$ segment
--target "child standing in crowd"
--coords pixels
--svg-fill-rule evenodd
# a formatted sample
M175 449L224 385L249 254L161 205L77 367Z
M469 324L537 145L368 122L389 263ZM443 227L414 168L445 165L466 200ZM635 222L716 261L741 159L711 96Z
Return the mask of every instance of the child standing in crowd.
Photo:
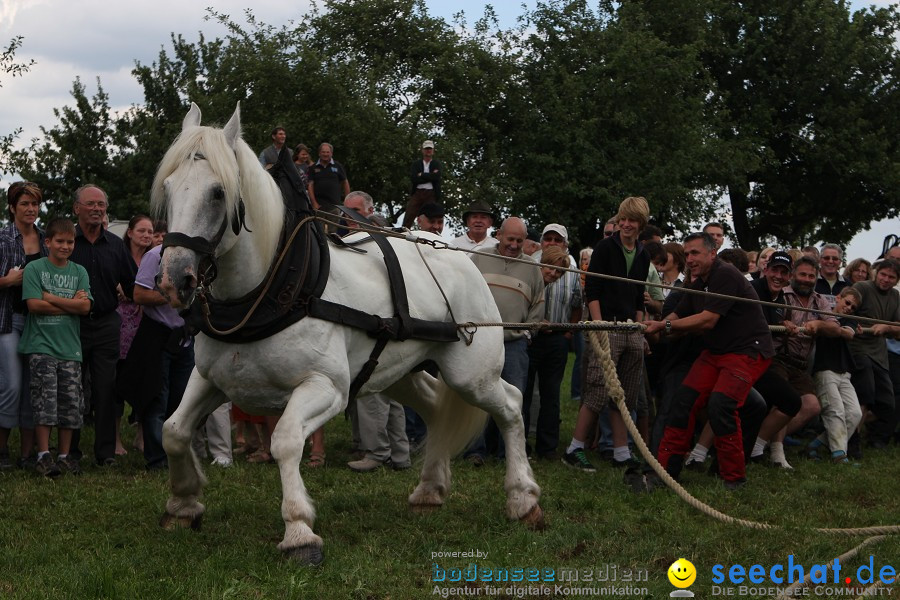
M88 314L92 302L87 272L82 266L69 261L75 242L75 226L68 219L58 218L50 222L46 231L45 243L49 250L49 256L32 262L26 266L23 277L23 297L29 311L19 349L20 353L28 355L30 372L31 400L34 413L36 445L38 450L36 469L39 474L49 477L59 476L61 468L73 474L80 474L79 462L68 456L73 431L82 425L82 402L80 324L78 316ZM49 453L50 429L58 426L58 464Z
M809 444L808 453L811 458L818 458L818 449L824 445L830 448L832 461L838 463L848 463L848 440L861 422L862 414L857 394L851 382L851 373L854 368L854 364L847 341L853 338L855 333L855 323L848 319L840 319L840 337L818 337L813 369L817 395L821 404L821 417L826 431ZM848 286L840 292L836 300L835 312L848 315L853 313L860 305L862 297L858 290Z

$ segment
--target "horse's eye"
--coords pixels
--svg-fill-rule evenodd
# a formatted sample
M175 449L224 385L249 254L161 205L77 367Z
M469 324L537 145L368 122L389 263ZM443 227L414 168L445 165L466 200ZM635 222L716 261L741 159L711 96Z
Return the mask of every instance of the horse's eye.
M217 187L214 191L214 199L219 200L223 200L225 197L224 189L220 187Z

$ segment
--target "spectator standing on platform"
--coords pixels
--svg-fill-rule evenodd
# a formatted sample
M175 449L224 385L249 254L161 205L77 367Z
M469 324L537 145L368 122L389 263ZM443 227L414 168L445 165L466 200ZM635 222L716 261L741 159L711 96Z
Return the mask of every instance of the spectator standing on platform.
M282 127L278 126L271 131L272 145L263 150L259 156L260 164L267 170L271 169L278 160L278 156L286 141L286 130Z
M317 162L308 169L307 174L309 180L308 192L313 208L334 214L340 213L338 207L342 204L343 198L350 193L350 185L344 167L333 159L333 145L324 141L319 147Z
M403 223L403 227L410 228L423 207L428 204L441 203L441 184L443 165L434 156L435 145L433 141L427 139L421 146L422 159L414 161L410 168L411 194L407 204Z

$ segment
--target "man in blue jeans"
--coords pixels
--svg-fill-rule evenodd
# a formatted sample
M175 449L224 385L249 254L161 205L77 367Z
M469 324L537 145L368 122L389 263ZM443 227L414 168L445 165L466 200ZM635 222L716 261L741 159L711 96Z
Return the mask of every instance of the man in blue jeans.
M495 248L481 250L486 254L472 255L472 260L482 273L498 307L503 322L537 322L544 318L544 282L537 264L528 264L506 259L513 258L532 260L521 251L527 235L526 226L520 218L510 217L503 221L497 236L498 244ZM500 377L523 393L527 383L529 359L528 354L529 332L506 329L504 333L505 361ZM487 450L487 442L497 438L497 455L501 458L505 456L505 448L495 423L491 419L484 434L466 451L466 459L477 466L482 466Z

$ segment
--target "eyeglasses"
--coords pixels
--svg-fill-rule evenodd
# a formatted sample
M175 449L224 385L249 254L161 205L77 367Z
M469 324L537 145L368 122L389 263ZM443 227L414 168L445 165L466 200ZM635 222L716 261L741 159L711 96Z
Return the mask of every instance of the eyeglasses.
M91 201L89 202L79 201L79 205L80 204L90 209L101 208L105 209L107 206L106 202L102 201Z
M824 256L820 258L820 261L838 261L842 260L838 257L834 256Z

